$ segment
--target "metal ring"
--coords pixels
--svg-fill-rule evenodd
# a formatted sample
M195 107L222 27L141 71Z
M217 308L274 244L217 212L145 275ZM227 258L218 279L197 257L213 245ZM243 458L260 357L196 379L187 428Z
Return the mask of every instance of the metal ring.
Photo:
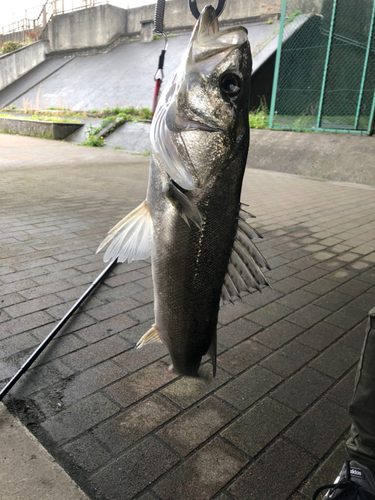
M197 0L189 0L189 4L190 10L193 16L197 19L199 18L200 14L200 13L197 6ZM226 2L226 0L218 0L218 4L216 9L215 10L215 14L217 19L220 15L221 15L224 9Z

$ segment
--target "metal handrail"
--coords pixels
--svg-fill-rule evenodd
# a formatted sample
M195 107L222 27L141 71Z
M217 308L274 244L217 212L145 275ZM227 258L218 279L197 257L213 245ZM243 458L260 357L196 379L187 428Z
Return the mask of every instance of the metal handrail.
M27 32L34 31L42 31L53 16L77 11L101 5L108 4L110 0L82 0L82 5L74 8L65 8L69 0L46 0L39 15L36 19L31 19L25 18L7 25L1 28L1 32L3 37L3 41L7 41L4 38L11 38L11 35L17 34L19 39L23 37L23 41L26 41L27 37Z

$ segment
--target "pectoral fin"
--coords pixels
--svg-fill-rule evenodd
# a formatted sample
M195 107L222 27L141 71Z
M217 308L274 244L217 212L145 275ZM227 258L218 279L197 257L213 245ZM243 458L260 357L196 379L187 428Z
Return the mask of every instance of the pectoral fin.
M159 332L157 330L154 325L153 325L151 329L146 332L137 343L137 348L143 347L145 345L149 343L162 342L160 338Z
M181 156L178 150L177 143L178 136L168 128L166 117L169 109L175 98L173 94L177 89L178 84L177 79L177 74L175 73L171 75L170 84L170 91L162 93L155 113L152 121L150 137L153 156L158 160L165 171L178 185L187 190L191 190L195 188L194 181L181 160Z
M171 181L167 185L164 192L169 202L173 205L185 222L189 225L189 220L191 221L199 228L202 226L203 220L200 212L195 204L177 187L175 183Z
M123 262L128 261L129 263L135 260L142 260L147 258L151 255L153 248L153 224L151 214L145 201L140 205L110 230L107 236L100 245L96 253L97 253L110 242L111 242L103 258L104 262L117 258L118 262Z

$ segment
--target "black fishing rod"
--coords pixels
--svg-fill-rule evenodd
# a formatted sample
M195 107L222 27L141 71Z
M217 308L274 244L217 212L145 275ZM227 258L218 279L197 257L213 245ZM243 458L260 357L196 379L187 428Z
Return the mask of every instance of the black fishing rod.
M117 263L117 259L115 259L107 266L78 300L39 346L26 361L19 370L0 392L0 402L8 392L20 378L29 368L52 340L61 329L67 322L88 296L107 274L114 268Z

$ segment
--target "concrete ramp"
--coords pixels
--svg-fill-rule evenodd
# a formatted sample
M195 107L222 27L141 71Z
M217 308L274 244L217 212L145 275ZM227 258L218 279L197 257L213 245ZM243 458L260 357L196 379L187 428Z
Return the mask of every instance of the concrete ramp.
M22 107L22 97L30 93L33 88L39 89L43 81L50 77L74 58L72 57L65 57L56 59L46 60L10 85L0 91L0 108L13 104L17 101L17 106ZM43 102L41 100L39 105L43 106ZM37 90L34 97L34 104L35 102Z
M0 106L11 104L22 107L23 99L27 100L31 109L39 96L39 110L47 107L64 107L79 111L101 110L108 108L133 106L138 107L151 107L154 87L154 77L160 53L164 46L164 40L158 39L150 43L142 44L138 40L126 42L107 53L69 58L59 58L45 61L22 78L0 92ZM191 30L168 38L168 47L165 63L165 78L167 78L180 62L189 41ZM260 50L273 38L279 25L279 21L273 21L273 24L255 23L246 25L254 56Z

